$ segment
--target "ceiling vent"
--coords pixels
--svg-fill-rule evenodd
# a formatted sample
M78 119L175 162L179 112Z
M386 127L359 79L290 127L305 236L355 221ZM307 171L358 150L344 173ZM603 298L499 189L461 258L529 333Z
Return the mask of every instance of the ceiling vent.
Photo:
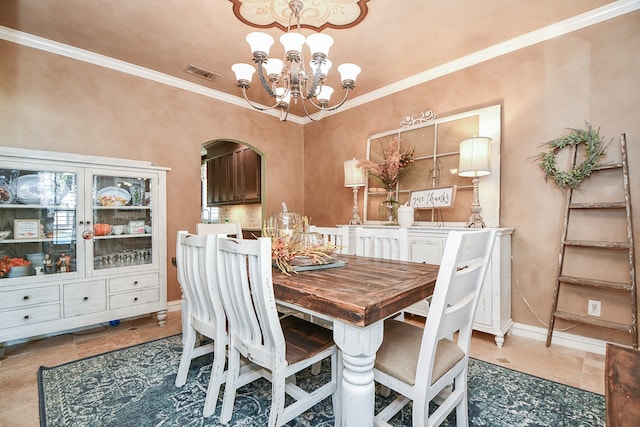
M211 82L215 82L222 75L202 68L191 64L188 64L184 70L185 72L207 80Z

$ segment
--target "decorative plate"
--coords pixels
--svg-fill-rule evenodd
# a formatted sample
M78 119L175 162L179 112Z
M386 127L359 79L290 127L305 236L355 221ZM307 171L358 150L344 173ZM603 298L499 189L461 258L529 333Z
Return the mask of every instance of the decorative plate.
M97 200L100 205L105 206L123 206L130 202L131 198L131 194L127 190L117 187L110 186L112 187L106 187L98 191L97 196Z
M36 174L32 174L30 175L24 175L17 178L16 193L16 197L19 202L25 204L40 204L44 196L44 192L40 184L40 176Z
M16 198L18 202L26 204L49 205L55 203L60 203L69 191L69 189L63 181L58 181L57 188L54 182L37 174L30 174L18 177L16 181Z
M331 264L336 262L336 259L331 258L325 262L319 263L315 263L313 262L314 258L307 256L295 256L295 258L289 262L293 266L303 266L320 265L324 265Z

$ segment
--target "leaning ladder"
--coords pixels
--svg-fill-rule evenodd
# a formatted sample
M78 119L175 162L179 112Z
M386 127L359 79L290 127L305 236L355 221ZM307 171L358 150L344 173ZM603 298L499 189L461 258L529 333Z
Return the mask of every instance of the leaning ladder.
M622 173L625 200L621 202L589 203L572 203L573 189L569 188L567 195L567 202L562 232L557 279L553 299L551 314L546 343L547 348L551 343L554 325L557 318L603 328L626 332L632 335L634 349L638 347L638 329L636 283L631 203L630 194L629 171L628 166L625 134L620 135L621 163L600 166L594 173L604 170L620 169ZM631 324L626 324L604 320L591 316L558 311L558 299L561 285L580 286L615 292L623 292L628 293L629 297L631 316ZM589 248L595 248L603 250L626 251L628 255L629 269L629 281L624 283L563 275L563 266L565 259L565 250L567 246ZM604 209L625 209L626 215L627 241L619 242L575 240L567 240L567 234L571 212L575 210L601 210ZM572 151L572 168L576 166L577 146L573 144Z

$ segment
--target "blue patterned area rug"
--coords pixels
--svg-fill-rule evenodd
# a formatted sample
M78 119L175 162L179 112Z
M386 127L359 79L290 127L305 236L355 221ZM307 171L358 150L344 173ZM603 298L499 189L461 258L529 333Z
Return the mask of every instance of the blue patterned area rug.
M221 391L216 414L206 419L201 416L209 376L211 360L207 355L194 360L185 386L177 389L174 384L182 348L181 334L50 368L41 367L38 374L41 427L90 426L164 426L220 426L219 414L222 395ZM471 426L572 426L605 426L605 408L603 396L472 359L469 368L469 406ZM231 426L263 426L267 424L271 389L269 381L261 379L240 389L236 401ZM290 422L289 426L334 426L331 398L327 398L301 416ZM297 382L301 387L312 386L328 375L328 365L324 365L321 374L313 377L308 370L298 375ZM411 426L410 405L391 421L394 426ZM377 410L392 398L394 394L388 398L376 397ZM455 413L443 425L455 426Z

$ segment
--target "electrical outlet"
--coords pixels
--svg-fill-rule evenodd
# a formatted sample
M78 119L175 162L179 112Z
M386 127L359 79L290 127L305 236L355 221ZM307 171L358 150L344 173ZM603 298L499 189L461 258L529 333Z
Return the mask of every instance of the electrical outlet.
M601 315L601 301L595 300L588 300L588 312L587 310L588 315L593 316L600 317Z

